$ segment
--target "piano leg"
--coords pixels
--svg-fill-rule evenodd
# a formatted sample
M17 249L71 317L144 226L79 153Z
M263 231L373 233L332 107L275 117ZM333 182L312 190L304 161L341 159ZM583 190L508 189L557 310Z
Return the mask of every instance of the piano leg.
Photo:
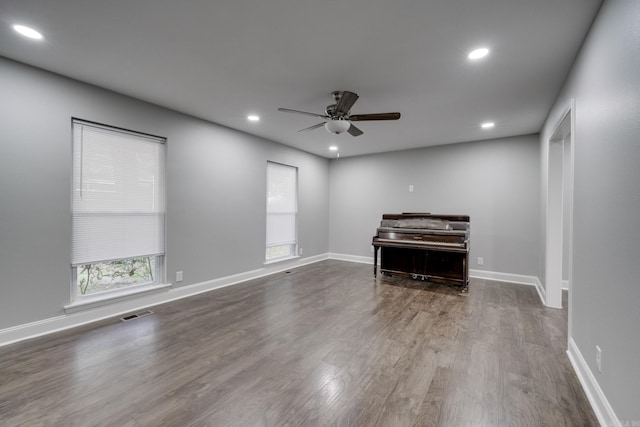
M462 261L463 267L462 265L463 270L464 278L463 276L464 281L464 285L462 285L462 292L467 293L465 292L469 292L469 265L468 254L467 254Z
M462 290L462 293L466 293L468 292L469 284L469 266L467 256L463 259L463 278L464 282Z
M373 264L374 272L374 278L377 277L377 263L378 251L379 247L374 245L374 266Z

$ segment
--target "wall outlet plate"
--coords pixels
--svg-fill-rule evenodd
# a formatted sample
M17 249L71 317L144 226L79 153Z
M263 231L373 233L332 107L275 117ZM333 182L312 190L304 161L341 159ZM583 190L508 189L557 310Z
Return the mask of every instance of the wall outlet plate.
M176 282L180 282L183 281L183 271L177 271L176 274Z
M477 264L480 265L484 265L484 261L483 257L477 257Z

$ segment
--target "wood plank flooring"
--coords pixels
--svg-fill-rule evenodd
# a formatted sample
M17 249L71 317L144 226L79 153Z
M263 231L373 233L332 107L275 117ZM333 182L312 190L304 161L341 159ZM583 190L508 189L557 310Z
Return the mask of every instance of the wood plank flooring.
M374 279L369 265L329 260L153 308L154 314L124 323L114 319L0 348L0 426L497 426L598 426L597 422L565 354L566 342L566 311L543 308L533 287L472 279L469 294L460 294L457 289L385 276Z

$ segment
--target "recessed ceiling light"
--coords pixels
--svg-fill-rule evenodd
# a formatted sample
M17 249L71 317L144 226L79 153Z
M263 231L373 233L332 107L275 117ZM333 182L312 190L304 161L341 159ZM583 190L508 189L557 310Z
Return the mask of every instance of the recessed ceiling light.
M482 123L481 126L484 129L489 129L494 127L495 125L495 123L493 122L484 122L486 123Z
M333 151L337 151L338 149L338 147L336 146L331 146L330 145L329 150Z
M485 48L479 48L472 51L468 54L468 59L473 60L479 59L484 57L488 55L489 53L489 49Z
M31 28L21 25L16 25L13 25L13 29L20 34L26 37L33 39L39 40L43 39L43 38L42 34L35 30Z
M248 115L247 118L250 121L256 122L260 120L260 117L256 115Z

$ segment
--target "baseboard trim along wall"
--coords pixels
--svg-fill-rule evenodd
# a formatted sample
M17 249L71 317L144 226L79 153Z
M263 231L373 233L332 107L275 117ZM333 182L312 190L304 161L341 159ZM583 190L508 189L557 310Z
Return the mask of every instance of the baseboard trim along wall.
M469 269L469 277L474 278L496 281L512 283L533 286L535 286L542 304L545 305L545 291L538 277L518 274L497 272L483 270ZM329 259L333 259L345 261L369 264L373 265L374 257L358 256L346 254L334 253L329 253Z
M621 427L622 425L606 397L572 337L569 337L567 354L573 368L598 420L602 426L611 427Z
M275 264L267 265L263 268L190 285L178 287L171 287L148 294L134 295L128 298L118 299L112 303L98 305L94 307L90 306L85 310L71 311L64 315L0 330L0 346L72 328L141 310L146 308L243 282L327 259L331 259L368 264L373 264L373 257L360 256L335 253L327 253L316 256L301 258ZM515 274L494 272L481 270L470 270L470 276L476 278L513 283L536 286L544 305L544 300L539 280L535 277Z
M338 260L353 262L369 264L373 265L373 257L361 256L352 255L336 253L329 253L328 255L329 259L333 259ZM379 260L378 263L379 265Z
M538 277L532 276L508 273L504 273L481 270L470 269L470 277L498 281L534 286L543 305L546 305L545 290Z
M373 264L373 257L369 257L332 253L326 253L320 255L292 260L267 266L263 268L177 288L170 287L166 290L118 301L112 304L89 308L89 309L0 330L0 346L6 345L32 338L135 312L146 308L222 288L328 259L369 264ZM617 427L621 425L598 383L572 338L570 336L567 354L571 363L600 423L604 426ZM469 276L473 278L535 286L544 306L544 289L537 277L531 276L471 269Z
M482 270L470 269L469 272L470 277L489 280L512 283L527 285L532 286L536 286L539 281L537 277L533 276L524 275L518 274L497 272L491 271Z
M190 285L175 288L171 287L150 294L134 295L129 298L117 301L111 304L94 307L90 307L85 310L72 312L67 314L0 330L0 346L72 328L141 310L153 306L211 291L220 288L237 284L254 279L321 261L328 258L328 253L315 256L295 259L275 264L268 265L263 268Z
M535 279L537 279L536 288L537 291L541 301L543 305L547 306L546 301L546 291L545 289L538 278Z

